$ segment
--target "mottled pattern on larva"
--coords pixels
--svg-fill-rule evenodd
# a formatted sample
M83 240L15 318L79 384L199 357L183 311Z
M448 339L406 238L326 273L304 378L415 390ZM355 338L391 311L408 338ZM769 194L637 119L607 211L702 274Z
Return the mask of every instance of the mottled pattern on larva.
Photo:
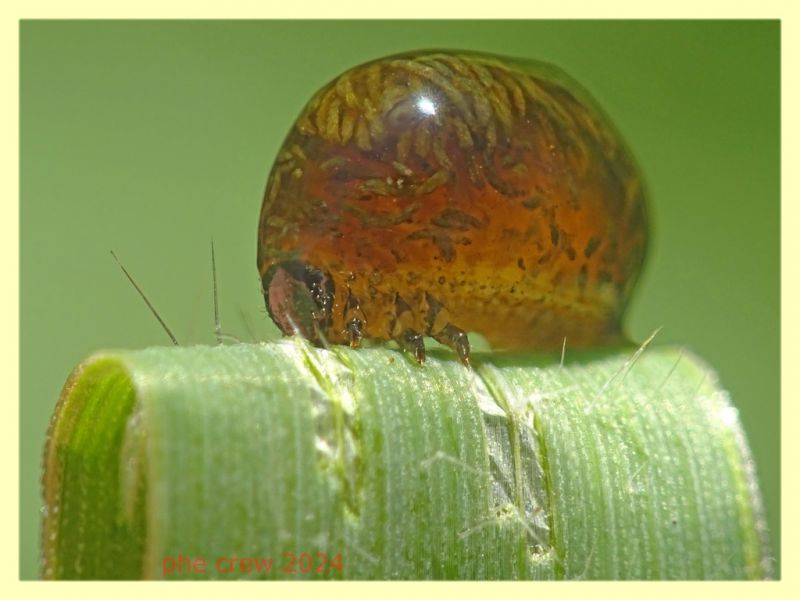
M258 264L262 276L279 260L299 260L329 275L336 292L327 339L335 343L347 342L345 315L348 298L358 299L366 337L387 339L401 305L417 332L425 332L430 298L443 306L452 323L462 329L478 331L498 347L560 347L565 335L573 346L619 341L621 316L644 258L647 234L643 186L625 144L585 91L561 72L549 66L476 54L432 52L387 58L352 69L321 89L303 110L280 151L267 186L259 225Z

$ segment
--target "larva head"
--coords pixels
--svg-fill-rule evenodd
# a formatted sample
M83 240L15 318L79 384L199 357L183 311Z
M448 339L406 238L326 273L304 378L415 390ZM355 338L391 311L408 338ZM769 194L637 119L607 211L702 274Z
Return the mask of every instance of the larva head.
M273 264L262 277L262 285L266 306L271 317L285 335L298 334L315 342L321 342L329 329L333 298L333 284L330 278L316 268L298 261L284 261Z
M285 334L299 333L317 341L323 328L328 341L341 344L363 336L418 344L415 334L456 339L458 331L478 331L496 348L560 348L565 336L572 347L611 343L621 340L621 318L644 259L647 236L644 190L635 163L618 133L585 90L558 69L544 64L472 53L431 51L384 58L351 69L320 89L303 109L284 142L269 178L259 221L258 262L270 314Z

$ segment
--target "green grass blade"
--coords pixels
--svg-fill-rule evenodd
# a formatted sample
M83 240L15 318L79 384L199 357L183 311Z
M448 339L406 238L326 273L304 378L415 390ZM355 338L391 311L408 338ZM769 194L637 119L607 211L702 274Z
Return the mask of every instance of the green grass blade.
M219 578L462 579L758 579L771 575L763 515L753 466L736 413L711 371L693 356L677 348L620 349L598 353L569 353L566 364L547 354L474 355L474 372L437 353L421 368L390 348L317 350L296 339L281 343L120 351L93 356L77 368L65 386L51 425L44 464L43 577L57 579Z

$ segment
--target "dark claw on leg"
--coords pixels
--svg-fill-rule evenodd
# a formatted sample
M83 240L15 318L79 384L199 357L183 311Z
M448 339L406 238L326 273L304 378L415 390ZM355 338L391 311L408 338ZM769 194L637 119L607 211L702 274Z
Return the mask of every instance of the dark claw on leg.
M420 365L424 364L426 357L423 336L411 329L406 329L400 336L396 338L397 343L405 350L412 353Z
M470 367L469 359L470 353L470 347L467 335L463 330L448 323L439 333L431 336L437 341L455 350L464 366Z

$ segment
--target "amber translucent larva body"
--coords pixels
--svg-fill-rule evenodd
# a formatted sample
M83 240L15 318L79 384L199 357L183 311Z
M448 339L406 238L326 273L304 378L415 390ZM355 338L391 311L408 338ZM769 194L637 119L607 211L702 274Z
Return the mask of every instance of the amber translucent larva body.
M558 349L566 337L570 346L602 345L621 341L621 318L644 259L647 237L644 191L636 166L618 133L584 90L560 71L548 65L471 53L431 51L384 58L349 70L319 90L303 110L283 144L269 178L259 221L258 266L269 313L285 334L298 333L314 341L357 345L362 338L392 339L424 360L423 336L431 336L455 349L465 363L470 348L463 332L478 331L497 349Z

